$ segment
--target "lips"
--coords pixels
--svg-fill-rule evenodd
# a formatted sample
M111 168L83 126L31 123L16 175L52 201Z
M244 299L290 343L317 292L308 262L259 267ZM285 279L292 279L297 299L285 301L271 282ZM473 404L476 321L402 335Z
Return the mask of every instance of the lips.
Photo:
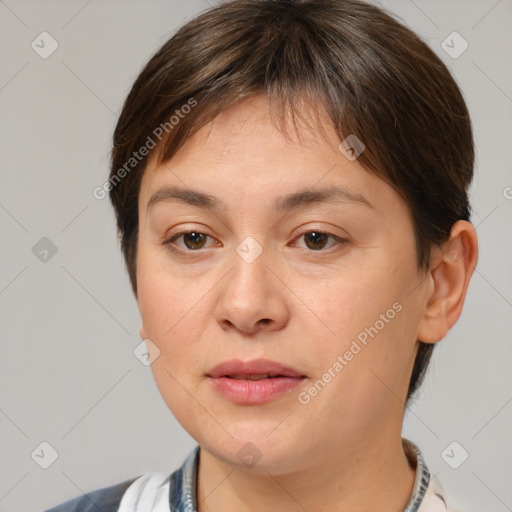
M290 396L289 392L301 385L307 377L294 369L273 361L262 359L258 359L245 362L238 360L225 361L212 368L206 375L211 386L222 397L237 405L261 405L284 396Z
M257 359L246 362L236 359L225 361L217 365L209 371L206 375L211 378L218 378L225 377L237 380L257 380L283 378L296 378L298 379L306 377L306 376L291 368L274 361L263 359Z
M230 378L238 380L260 380L268 378L275 378L284 377L284 375L276 374L272 375L268 373L263 373L265 374L244 374L226 375L227 378Z

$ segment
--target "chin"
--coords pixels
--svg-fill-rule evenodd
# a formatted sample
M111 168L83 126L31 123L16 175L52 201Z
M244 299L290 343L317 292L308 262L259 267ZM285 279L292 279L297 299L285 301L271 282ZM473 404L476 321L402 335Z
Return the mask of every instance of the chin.
M244 422L243 426L239 425L237 429L232 425L226 427L233 436L226 434L219 438L204 437L197 442L216 458L226 463L258 473L286 471L288 466L291 471L293 467L293 461L297 457L290 457L290 454L300 455L297 451L298 446L289 435L288 431L284 429L280 432L272 431L276 426L275 420L270 428L267 421L262 426L254 422Z

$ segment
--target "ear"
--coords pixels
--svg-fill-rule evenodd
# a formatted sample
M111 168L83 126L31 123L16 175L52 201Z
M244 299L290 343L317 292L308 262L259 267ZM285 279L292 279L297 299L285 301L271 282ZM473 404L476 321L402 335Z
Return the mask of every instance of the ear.
M428 292L424 311L419 324L417 338L426 343L434 343L443 339L458 319L462 311L470 279L476 266L478 258L478 245L475 227L469 222L460 220L453 225L450 234L450 238L440 247L436 247L432 252L427 280L429 280Z

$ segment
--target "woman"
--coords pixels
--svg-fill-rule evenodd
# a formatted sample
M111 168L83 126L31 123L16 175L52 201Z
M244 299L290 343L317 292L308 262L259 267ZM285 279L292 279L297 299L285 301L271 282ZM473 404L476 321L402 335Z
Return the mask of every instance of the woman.
M181 467L172 474L148 473L62 504L51 512L90 510L115 511L250 511L269 510L423 512L451 510L439 485L431 477L418 446L400 436L405 406L420 384L433 349L459 318L477 258L477 237L471 222L467 191L473 175L474 149L469 115L459 89L444 64L418 36L377 7L358 0L243 0L219 4L186 24L151 58L131 89L115 129L110 178L94 195L109 193L116 215L123 254L141 315L141 333L157 386L170 410L198 444Z

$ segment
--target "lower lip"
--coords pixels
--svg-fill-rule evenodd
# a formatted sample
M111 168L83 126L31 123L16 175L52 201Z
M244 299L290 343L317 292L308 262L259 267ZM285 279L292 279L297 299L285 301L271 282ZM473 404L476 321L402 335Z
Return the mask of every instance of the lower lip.
M258 404L270 401L285 393L295 388L303 381L302 377L295 378L289 377L281 377L256 380L241 380L224 377L218 378L209 378L216 390L223 396L233 402L240 404Z

